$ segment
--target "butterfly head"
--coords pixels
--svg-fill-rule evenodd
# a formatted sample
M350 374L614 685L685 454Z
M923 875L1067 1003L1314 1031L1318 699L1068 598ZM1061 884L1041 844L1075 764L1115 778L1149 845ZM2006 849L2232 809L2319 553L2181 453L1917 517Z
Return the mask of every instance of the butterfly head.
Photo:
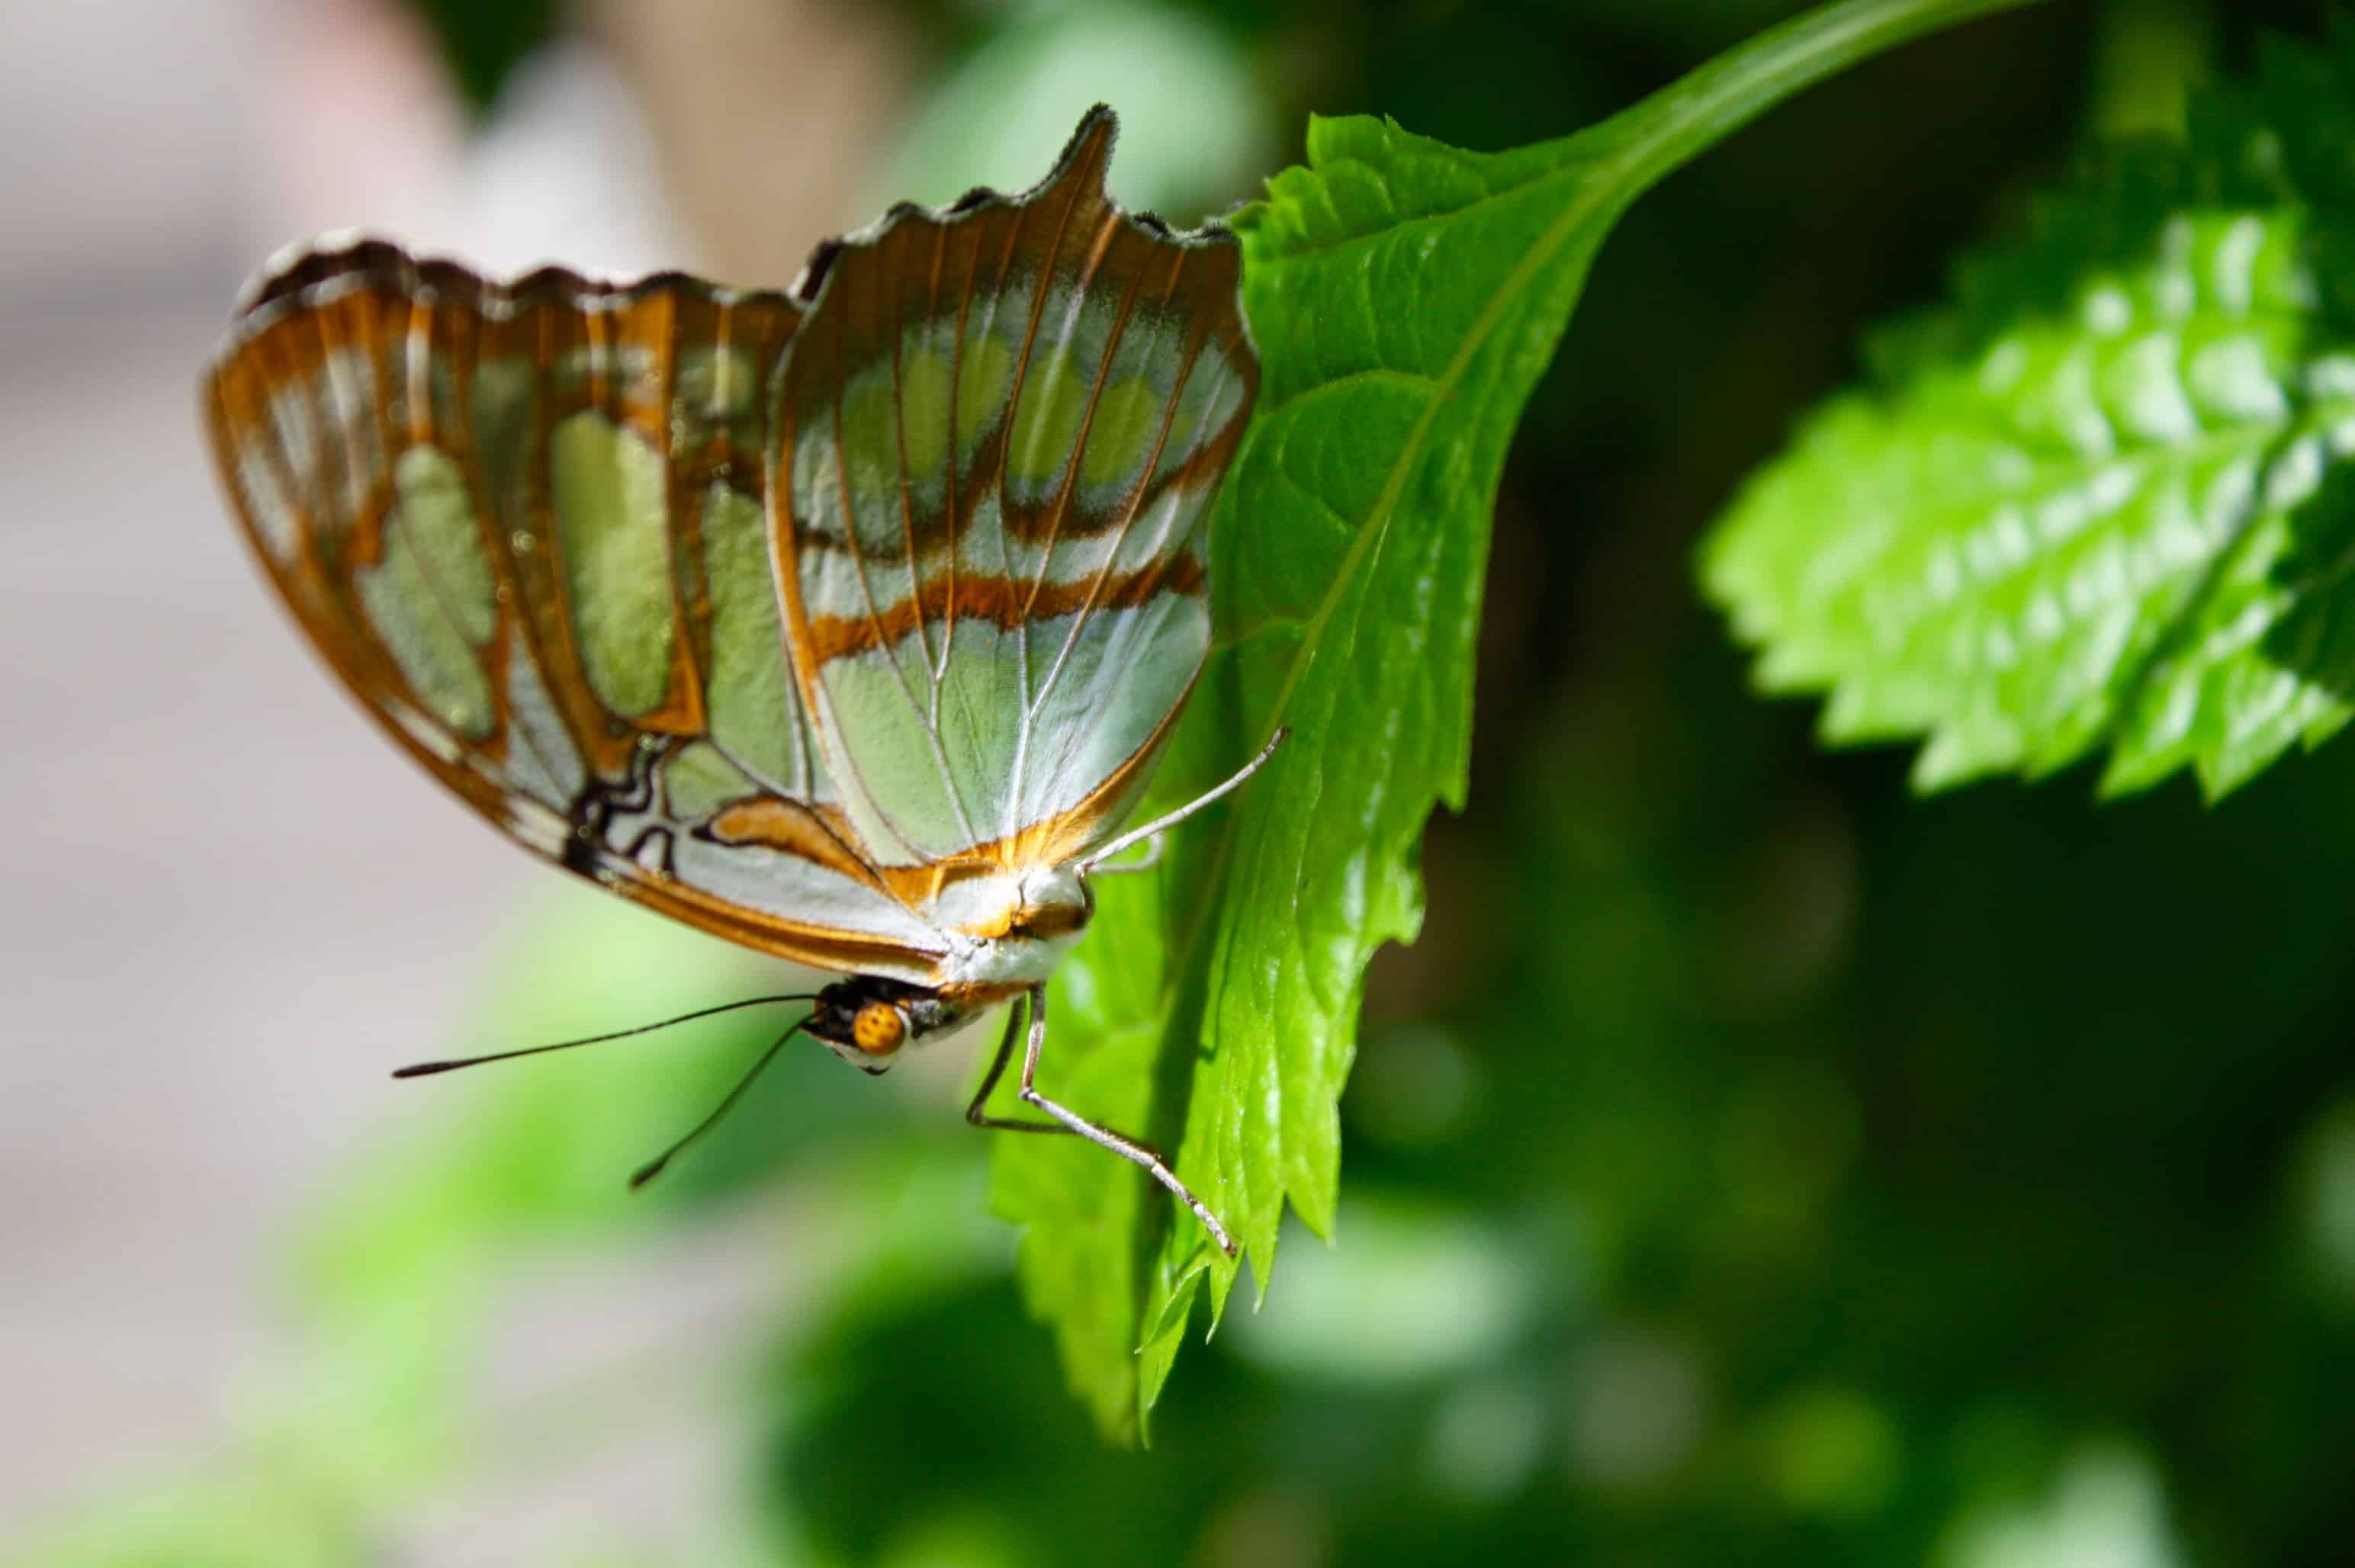
M837 1055L873 1075L886 1072L902 1048L924 1037L951 1031L971 1016L929 988L879 976L858 976L826 987L818 996L815 1009L805 1029Z

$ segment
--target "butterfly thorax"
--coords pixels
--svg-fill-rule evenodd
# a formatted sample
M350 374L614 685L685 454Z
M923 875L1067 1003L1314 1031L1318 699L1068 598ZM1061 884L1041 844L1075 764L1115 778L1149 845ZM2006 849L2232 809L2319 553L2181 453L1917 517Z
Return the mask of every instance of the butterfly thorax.
M1083 932L1093 908L1092 893L1073 866L1027 868L967 878L947 884L922 912L945 936L949 951L940 962L938 984L927 985L880 976L859 976L826 987L807 1029L838 1055L871 1072L881 1072L901 1048L954 1032L990 1007L1046 981Z
M1092 891L1073 866L1032 866L995 872L949 884L921 912L946 939L949 951L940 964L941 988L953 996L970 995L978 1007L1046 980L1083 931L1094 909Z

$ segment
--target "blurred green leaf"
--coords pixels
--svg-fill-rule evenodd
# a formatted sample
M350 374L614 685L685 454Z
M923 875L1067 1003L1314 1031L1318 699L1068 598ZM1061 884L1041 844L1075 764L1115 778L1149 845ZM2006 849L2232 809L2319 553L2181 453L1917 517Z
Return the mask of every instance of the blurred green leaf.
M975 51L954 64L917 104L872 196L877 208L899 199L944 204L978 184L1021 189L1054 161L1078 119L1097 101L1117 105L1121 119L1118 154L1109 173L1111 193L1126 206L1151 209L1180 221L1234 204L1271 163L1280 131L1239 42L1188 8L1124 0L1087 0L1012 9Z
M1987 1509L1957 1529L1945 1543L1938 1561L1951 1568L2050 1568L2094 1562L2174 1568L2188 1560L2169 1525L2163 1481L2147 1456L2128 1445L2113 1442L2087 1445L2070 1459L2049 1496L2033 1504Z
M2355 200L2355 51L2327 58L2285 45L2271 49L2258 81L2199 101L2187 145L2142 144L2108 155L2043 208L2029 235L1966 266L1952 307L1883 338L1876 383L1836 398L1812 416L1789 451L1755 477L1707 544L1702 576L1743 640L1763 649L1755 677L1770 692L1828 692L1821 730L1833 743L1926 736L1913 776L1923 791L2007 770L2041 776L2106 748L2105 794L2143 788L2188 764L2212 797L2243 783L2296 743L2314 745L2346 723L2355 668L2347 577L2355 500L2344 460L2355 448L2355 350L2340 265Z
M413 0L416 8L434 34L455 81L470 107L480 112L489 108L517 67L534 50L554 37L559 22L555 0Z
M1106 1448L1035 1356L1036 1335L1005 1280L972 1276L895 1301L852 1302L826 1314L820 1330L780 1358L767 1468L785 1535L809 1540L820 1563L1170 1563L1229 1483L1252 1462L1251 1443L1235 1444L1222 1421L1172 1434L1171 1453L1148 1456ZM1265 1411L1266 1399L1225 1368L1213 1375L1231 1412Z
M1772 30L1611 120L1570 139L1491 155L1460 151L1369 118L1313 121L1306 166L1284 172L1236 222L1245 242L1245 307L1264 363L1260 404L1212 520L1220 641L1164 774L1164 799L1202 789L1284 726L1294 738L1233 802L1175 834L1168 869L1147 886L1115 890L1068 993L1085 998L1055 1030L1047 1088L1177 1152L1178 1170L1234 1232L1265 1284L1285 1202L1329 1234L1338 1183L1337 1099L1351 1060L1362 969L1379 944L1416 934L1423 901L1413 857L1432 805L1464 801L1474 647L1493 499L1517 418L1568 318L1596 249L1627 203L1658 179L1792 91L1891 44L2008 0L1849 0ZM1189 1218L1139 1197L1136 1173L1105 1172L1102 1156L1050 1140L1007 1138L997 1153L999 1209L1028 1225L1019 1265L1031 1307L1054 1321L1068 1372L1108 1434L1135 1434L1160 1391L1205 1281L1214 1319L1238 1275Z
M893 1099L815 1051L774 1063L732 1117L645 1192L626 1189L628 1172L702 1115L796 1012L791 1008L723 1015L665 1032L382 1090L418 1121L355 1157L316 1200L293 1250L301 1350L246 1391L238 1438L197 1475L127 1490L65 1519L40 1563L342 1563L362 1559L414 1499L479 1460L500 1413L469 1371L485 1352L492 1307L521 1262L618 1235L799 1171L836 1219L796 1229L795 1243L822 1257L852 1242L903 1266L826 1269L830 1286L883 1305L931 1276L1003 1268L1002 1237L973 1235L979 1151L943 1127L946 1157L895 1124ZM464 1054L584 1034L781 988L776 965L568 881L557 884L496 956L497 977L474 1027L454 1040L386 1047L378 1068L409 1057ZM914 1243L897 1236L908 1225L928 1225Z
M402 1147L355 1163L322 1203L305 1246L304 1283L315 1304L330 1311L416 1295L427 1276L473 1277L522 1238L585 1238L644 1223L666 1209L741 1189L819 1141L889 1115L889 1105L813 1051L774 1061L733 1115L643 1192L627 1189L627 1175L702 1116L796 1013L787 1007L746 1009L637 1037L384 1087L428 1125ZM467 1034L451 1042L415 1043L379 1061L478 1053L604 1032L794 987L794 975L733 946L580 887L551 883L539 917L526 922L497 964L497 981Z
M1526 1331L1542 1302L1540 1249L1526 1236L1508 1236L1467 1214L1423 1205L1355 1200L1348 1205L1350 1245L1312 1253L1293 1264L1284 1293L1231 1328L1234 1350L1247 1361L1300 1379L1380 1388L1461 1378L1500 1357L1504 1349Z

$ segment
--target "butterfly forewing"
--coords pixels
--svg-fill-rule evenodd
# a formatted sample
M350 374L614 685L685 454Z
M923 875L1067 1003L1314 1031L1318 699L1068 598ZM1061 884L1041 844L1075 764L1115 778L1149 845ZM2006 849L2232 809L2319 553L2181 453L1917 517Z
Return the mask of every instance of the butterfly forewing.
M1257 377L1237 310L1238 249L1222 236L1182 237L1119 211L1103 193L1113 123L1101 113L1085 122L1053 177L1023 198L939 213L904 208L834 255L778 379L775 451L783 471L769 496L806 696L859 831L885 867L1028 863L1068 859L1108 835L1130 804L1208 649L1209 621L1199 524L1239 436Z
M1199 671L1209 636L1199 523L1248 414L1257 370L1237 312L1237 248L1223 234L1179 235L1117 210L1102 189L1113 121L1097 111L1044 185L1017 198L980 193L940 213L905 208L818 256L795 293L739 293L675 273L614 286L551 268L504 284L370 240L302 254L257 286L207 385L218 465L272 581L336 671L404 746L479 811L535 850L627 895L748 945L826 966L932 983L952 942L923 912L948 877L1069 859L1116 829Z

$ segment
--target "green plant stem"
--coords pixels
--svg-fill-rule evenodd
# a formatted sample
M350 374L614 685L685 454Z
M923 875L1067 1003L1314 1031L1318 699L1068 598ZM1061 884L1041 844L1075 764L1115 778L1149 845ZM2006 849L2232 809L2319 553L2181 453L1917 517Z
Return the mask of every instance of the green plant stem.
M1625 143L1626 153L1613 169L1620 207L1774 105L1823 79L1914 37L1977 17L2035 4L2041 0L1842 0L1790 19L1725 52L1587 133L1593 137Z

